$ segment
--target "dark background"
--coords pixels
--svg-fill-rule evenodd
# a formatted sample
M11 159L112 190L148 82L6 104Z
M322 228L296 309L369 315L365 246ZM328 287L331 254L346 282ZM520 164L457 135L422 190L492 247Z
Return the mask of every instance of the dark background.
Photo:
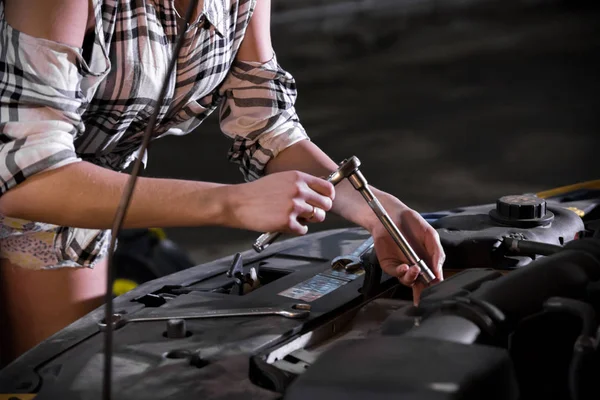
M355 154L361 159L363 172L371 184L393 194L418 211L432 211L492 201L502 195L537 191L586 180L600 179L600 125L599 121L600 25L598 1L388 0L357 1L343 0L273 0L272 37L280 64L296 77L299 93L297 111L311 139L337 161ZM198 131L185 137L167 137L152 143L146 175L231 183L242 182L236 166L227 162L226 154L231 141L220 133L216 112ZM252 232L212 228L167 229L168 236L187 250L198 263L250 248L257 234ZM311 226L312 231L347 226L347 222L330 215L325 223Z

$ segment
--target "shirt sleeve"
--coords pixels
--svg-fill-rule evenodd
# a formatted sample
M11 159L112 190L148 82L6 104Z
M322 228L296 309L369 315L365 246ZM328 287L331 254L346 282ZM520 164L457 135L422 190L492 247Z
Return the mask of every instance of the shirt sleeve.
M74 138L84 132L84 126L81 118L82 106L85 100L81 90L83 67L84 62L79 49L48 40L33 37L12 28L2 16L0 22L0 196L33 175L79 161L74 148Z
M275 55L269 62L263 63L236 61L232 67L220 90L220 95L225 97L219 112L221 131L235 140L228 154L229 160L240 165L240 169L246 181L254 180L264 175L264 170L268 162L283 150L299 141L309 139L299 120L295 107L297 92L295 81L291 74L280 67Z

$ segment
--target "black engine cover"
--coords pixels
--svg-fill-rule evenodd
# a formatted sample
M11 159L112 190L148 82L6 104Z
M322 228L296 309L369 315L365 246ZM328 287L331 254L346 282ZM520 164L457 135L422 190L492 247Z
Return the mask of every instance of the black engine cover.
M541 242L560 246L576 238L578 234L584 230L584 222L575 212L548 201L547 210L553 214L553 219L548 224L531 227L522 227L503 224L494 219L490 215L496 208L495 204L464 208L458 213L445 216L433 222L432 226L437 229L446 254L445 269L485 268L504 269L513 269L529 264L536 256L516 256L511 253L506 252L502 245L502 241L504 237Z
M479 345L468 345L425 338L391 336L362 340L350 340L339 343L325 354L290 386L284 399L289 400L310 399L315 400L324 399L408 399L431 400L455 399L468 400L474 399L509 400L518 398L518 390L512 365L507 350Z

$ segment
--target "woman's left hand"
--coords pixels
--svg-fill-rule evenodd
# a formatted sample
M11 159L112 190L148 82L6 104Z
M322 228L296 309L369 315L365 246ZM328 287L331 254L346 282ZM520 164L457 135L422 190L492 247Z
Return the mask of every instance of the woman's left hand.
M436 276L436 281L443 281L442 268L445 256L437 231L415 211L411 209L389 194L385 199L381 199L384 207L393 221L417 254L421 257ZM378 220L372 224L370 232L374 239L374 245L379 263L384 272L391 276L396 276L402 284L412 287L414 303L418 304L421 292L425 287L417 278L420 272L419 267L406 265L407 260L382 224Z

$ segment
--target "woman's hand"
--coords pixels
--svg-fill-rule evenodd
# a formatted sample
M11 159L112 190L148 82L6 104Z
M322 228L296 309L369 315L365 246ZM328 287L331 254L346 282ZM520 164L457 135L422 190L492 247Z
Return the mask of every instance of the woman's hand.
M326 211L331 209L335 195L334 187L330 182L312 175L297 171L287 171L270 174L252 182L226 187L227 192L226 197L228 204L228 220L226 224L233 227L263 232L280 232L304 235L308 232L307 222L322 222L325 218Z
M442 266L445 259L445 255L437 231L417 213L392 196L386 194L384 198L380 199L391 218L415 251L425 262L435 275L437 281L443 280ZM370 231L374 239L375 249L381 268L389 275L398 277L401 283L413 287L413 301L418 304L421 293L425 286L417 280L419 273L419 267L406 265L407 260L382 224L378 220L371 224Z

